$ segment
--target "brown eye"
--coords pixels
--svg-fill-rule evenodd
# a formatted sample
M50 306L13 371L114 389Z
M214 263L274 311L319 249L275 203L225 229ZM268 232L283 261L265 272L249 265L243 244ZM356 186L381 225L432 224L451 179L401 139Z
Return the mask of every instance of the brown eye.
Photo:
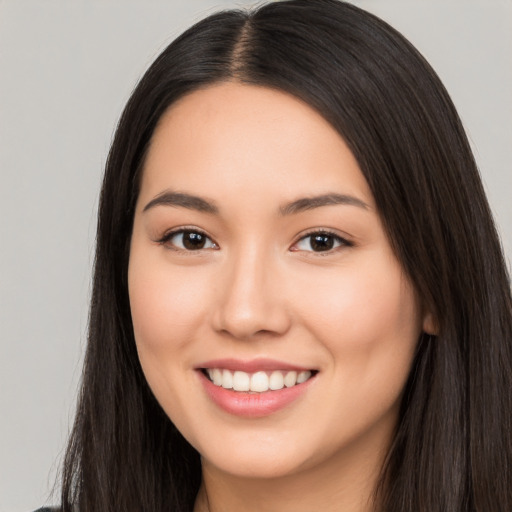
M295 244L296 250L314 252L327 252L342 246L351 246L351 243L336 235L328 232L314 232L316 233L311 233L301 239Z
M195 250L204 248L206 243L207 239L203 234L191 231L185 231L182 235L182 242L184 247L189 250Z
M334 246L335 241L333 235L322 234L318 234L310 237L310 242L311 248L315 251L324 251L331 250Z
M163 241L165 244L179 250L192 251L196 251L204 249L215 249L219 247L207 236L201 232L193 230L179 230L181 231L176 231L167 235Z

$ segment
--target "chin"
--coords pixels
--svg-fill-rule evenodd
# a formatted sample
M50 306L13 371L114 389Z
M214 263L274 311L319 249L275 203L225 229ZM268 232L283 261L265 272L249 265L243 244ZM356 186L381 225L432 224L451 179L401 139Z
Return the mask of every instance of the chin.
M278 435L262 430L250 432L246 431L234 436L222 436L222 440L209 440L206 446L197 446L198 451L202 454L202 462L204 467L212 468L235 477L251 479L273 479L287 477L313 468L317 465L321 466L324 461L330 457L331 450L325 450L320 443L305 435L297 436L288 430L282 431Z
M281 456L262 456L262 454L251 456L251 454L232 453L230 457L217 458L207 459L202 456L202 462L203 466L214 467L224 473L229 474L235 477L247 479L271 479L282 478L300 472L302 464L297 460Z

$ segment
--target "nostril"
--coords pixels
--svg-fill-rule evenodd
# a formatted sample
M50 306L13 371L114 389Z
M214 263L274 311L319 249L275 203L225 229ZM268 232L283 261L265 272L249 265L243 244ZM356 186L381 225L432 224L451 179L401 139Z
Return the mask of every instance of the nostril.
M237 255L236 259L226 262L226 273L218 276L218 291L213 311L213 327L217 332L242 340L252 340L256 338L279 335L287 331L290 325L290 320L283 289L274 277L276 273L272 271L272 261L258 250L254 250L254 243L244 244L253 248Z

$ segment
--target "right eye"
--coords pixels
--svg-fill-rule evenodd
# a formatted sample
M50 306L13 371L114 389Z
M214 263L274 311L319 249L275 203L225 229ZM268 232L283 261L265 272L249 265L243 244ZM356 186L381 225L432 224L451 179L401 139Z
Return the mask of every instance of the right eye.
M166 234L160 242L161 244L170 247L172 249L180 251L197 251L205 249L218 249L218 245L214 242L204 233L198 230L184 229L179 229Z

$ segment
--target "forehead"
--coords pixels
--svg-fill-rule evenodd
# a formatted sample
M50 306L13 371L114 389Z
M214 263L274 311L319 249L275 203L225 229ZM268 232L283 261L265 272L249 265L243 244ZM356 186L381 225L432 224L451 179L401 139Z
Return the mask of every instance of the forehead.
M368 204L372 204L373 199L356 161L342 137L321 115L300 99L278 90L257 86L226 82L192 92L173 104L161 118L154 133L143 171L141 194L150 198L168 187L205 193L251 195L278 192L292 195L310 195L332 191L357 195Z

